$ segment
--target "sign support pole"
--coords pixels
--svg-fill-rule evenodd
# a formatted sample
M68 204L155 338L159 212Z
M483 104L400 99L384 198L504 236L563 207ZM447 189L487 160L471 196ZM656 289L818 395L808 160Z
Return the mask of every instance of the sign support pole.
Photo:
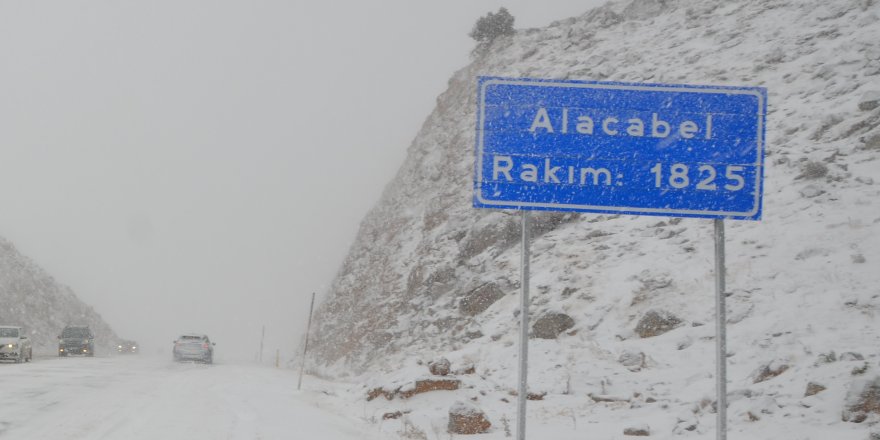
M301 362L301 366L299 376L297 390L301 389L302 380L304 371L307 353L308 347L309 335L312 318L313 309L315 298L315 292L313 292L311 300L310 309L305 338L303 354Z
M724 223L723 219L714 219L716 295L716 355L717 369L716 373L717 415L717 432L716 439L721 440L726 440L727 436L727 387L726 342L726 303L725 280L725 243Z
M525 440L526 414L527 387L528 344L529 322L529 284L530 236L529 211L521 209L522 241L521 279L520 340L518 390L517 436L516 440Z

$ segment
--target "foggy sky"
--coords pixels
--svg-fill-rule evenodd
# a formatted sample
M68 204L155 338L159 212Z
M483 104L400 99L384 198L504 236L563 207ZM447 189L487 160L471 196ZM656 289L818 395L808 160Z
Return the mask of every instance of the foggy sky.
M0 1L0 233L98 311L123 338L139 339L146 352L168 351L176 334L192 331L208 333L217 343L218 357L253 359L259 347L260 326L267 326L266 356L280 348L285 358L292 355L304 326L310 292L324 293L342 261L360 221L404 159L406 149L454 71L466 65L474 42L467 36L476 18L505 4L516 18L516 28L535 27L585 12L600 1L490 1L416 2L401 0L375 2L227 1Z

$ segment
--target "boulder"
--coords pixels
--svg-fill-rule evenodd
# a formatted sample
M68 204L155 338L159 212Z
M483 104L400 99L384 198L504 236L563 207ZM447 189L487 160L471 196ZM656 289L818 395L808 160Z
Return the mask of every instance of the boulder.
M425 379L416 381L413 388L399 391L398 394L401 398L409 398L415 395L433 391L444 390L451 391L458 390L461 385L461 381L456 379L445 379Z
M382 387L375 388L368 391L366 400L371 401L381 396L388 400L392 400L396 397L406 399L422 393L441 390L447 390L451 391L458 390L461 386L461 381L456 379L445 378L439 379L421 379L416 381L405 387L398 387L395 389L386 389Z
M815 395L827 389L826 387L820 384L812 382L808 382L805 392L804 397L807 397Z
M808 161L802 165L801 170L801 174L796 177L796 179L805 179L809 180L818 179L826 176L829 170L827 165L821 162L812 161Z
M452 434L478 434L487 432L491 426L491 424L486 417L484 412L472 404L461 401L457 401L450 407L449 412L448 432Z
M847 422L860 423L866 420L871 414L880 415L880 375L870 380L859 380L853 383L847 395L845 407L842 416L842 420Z
M774 361L760 367L752 374L753 380L755 384L769 380L780 375L789 369L789 365L779 361Z
M445 376L450 373L451 365L449 360L445 358L442 358L429 362L428 367L431 374L439 376Z
M650 436L650 429L648 425L638 425L640 426L635 426L624 429L623 434L629 436Z
M466 294L459 302L459 310L466 315L473 316L481 313L487 309L495 302L504 297L504 293L498 285L494 283L487 283L477 288Z
M550 312L545 314L536 320L532 328L533 337L544 339L556 339L559 334L575 326L575 321L569 316L563 313Z
M839 359L842 361L862 361L864 360L864 356L862 354L855 352L845 352L840 355Z
M646 358L644 353L639 351L627 350L622 353L619 358L618 361L620 364L628 368L629 370L634 372L639 371L646 366L645 362Z
M662 310L652 310L647 312L637 324L635 331L641 338L645 338L657 336L667 332L681 325L683 321L673 314Z
M862 95L858 103L858 108L863 111L868 111L876 109L880 104L880 91L868 91Z

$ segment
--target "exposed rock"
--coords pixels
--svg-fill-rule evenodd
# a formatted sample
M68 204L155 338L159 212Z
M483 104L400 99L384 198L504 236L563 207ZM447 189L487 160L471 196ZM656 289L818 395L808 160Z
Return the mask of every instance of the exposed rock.
M388 400L392 400L396 392L397 391L388 391L381 387L377 387L368 391L366 399L367 401L371 401L380 396L384 397Z
M623 434L629 436L650 436L650 429L648 425L641 425L637 426L631 427L624 429Z
M828 174L828 166L821 162L808 161L802 166L801 170L801 174L796 177L796 179L808 179L806 180L818 179L824 177Z
M870 414L880 415L880 375L870 380L860 380L853 383L847 395L845 408L842 415L842 420L856 423L860 423L866 420Z
M827 389L825 386L812 382L808 382L804 396L807 397L815 395Z
M569 316L563 313L550 312L545 314L536 320L532 328L532 333L535 338L550 339L555 339L561 333L571 328L575 325L575 321Z
M441 379L426 379L416 380L410 388L399 387L393 390L389 390L382 387L373 388L368 392L366 400L370 401L380 396L384 396L388 401L398 397L405 399L409 398L418 394L434 391L443 390L453 391L459 389L461 385L461 381L456 379L445 378Z
M863 111L869 111L874 109L880 106L880 91L868 91L862 95L858 103L858 108Z
M672 330L682 324L682 320L673 314L662 310L651 310L646 313L638 323L634 331L642 338L654 337Z
M396 412L391 412L383 414L382 419L385 420L397 419L401 417L406 414L410 413L410 411L394 411Z
M837 360L836 352L832 351L828 353L820 353L814 365L819 365L831 363L838 361Z
M841 354L839 359L842 361L862 361L864 360L864 356L862 354L854 352L845 352Z
M527 400L537 401L542 400L543 400L547 393L545 392L541 392L543 393L527 393Z
M516 217L500 214L488 215L474 224L461 243L459 258L465 260L477 255L492 246L505 248L519 240L521 234L519 224Z
M875 132L859 138L864 144L858 149L867 150L876 150L880 149L880 132Z
M639 371L646 366L645 361L646 358L643 352L627 350L622 353L618 359L618 362L622 365L626 367L631 371Z
M753 375L753 383L759 383L771 379L780 375L789 369L789 365L778 361L774 361L759 368Z
M486 417L484 412L472 404L461 401L456 401L449 410L448 432L454 434L478 434L487 432L492 425Z
M459 309L463 314L473 316L483 312L491 306L495 302L504 297L504 293L498 285L494 283L487 283L473 290L465 295L459 302Z
M871 366L867 363L869 362L864 362L862 366L858 367L854 367L851 372L852 376L862 375L866 373L870 367Z
M469 364L462 367L458 369L454 372L456 375L461 375L476 374L476 369L474 365L473 364Z
M799 192L803 197L808 198L813 198L825 193L825 191L815 185L810 184L801 189Z
M434 361L429 362L428 367L431 374L439 376L445 376L450 373L451 365L449 360L445 358L441 358Z
M619 396L603 395L597 395L591 393L587 395L595 402L600 403L629 402L631 398Z
M398 391L398 395L402 398L406 399L415 395L433 391L444 390L452 391L459 389L461 385L461 381L456 379L426 379L422 380L417 380L414 387L411 389Z

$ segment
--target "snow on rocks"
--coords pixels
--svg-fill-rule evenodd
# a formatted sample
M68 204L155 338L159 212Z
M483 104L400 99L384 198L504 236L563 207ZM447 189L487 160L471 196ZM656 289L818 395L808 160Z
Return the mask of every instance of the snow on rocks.
M814 382L809 382L806 387L805 394L804 392L804 397L807 397L815 395L827 389L825 386Z
M449 408L449 413L448 432L454 434L479 434L487 432L492 426L491 422L487 419L485 413L475 405L462 401L457 401Z
M787 371L790 367L786 361L775 360L758 368L752 375L752 380L755 384L769 380L778 376Z
M451 365L450 361L447 359L442 357L438 359L428 363L428 367L431 374L439 376L445 376L450 373Z
M859 100L858 105L859 110L866 111L874 110L880 106L880 91L873 90L865 93L862 96Z
M641 318L636 326L635 331L641 338L648 338L660 335L674 329L684 323L680 318L670 312L662 310L650 310Z
M494 303L505 296L504 293L496 283L491 282L483 285L473 290L464 296L459 302L459 309L463 314L471 316L478 315L490 307Z
M842 416L842 420L855 423L862 423L872 415L876 420L880 414L880 375L870 379L864 379L855 381L852 385L846 398L846 404Z
M575 322L568 314L553 312L549 312L544 314L534 321L532 332L533 337L544 339L555 339L563 332L575 326Z
M650 436L650 427L646 424L636 425L638 426L629 427L624 429L623 434L627 436Z

